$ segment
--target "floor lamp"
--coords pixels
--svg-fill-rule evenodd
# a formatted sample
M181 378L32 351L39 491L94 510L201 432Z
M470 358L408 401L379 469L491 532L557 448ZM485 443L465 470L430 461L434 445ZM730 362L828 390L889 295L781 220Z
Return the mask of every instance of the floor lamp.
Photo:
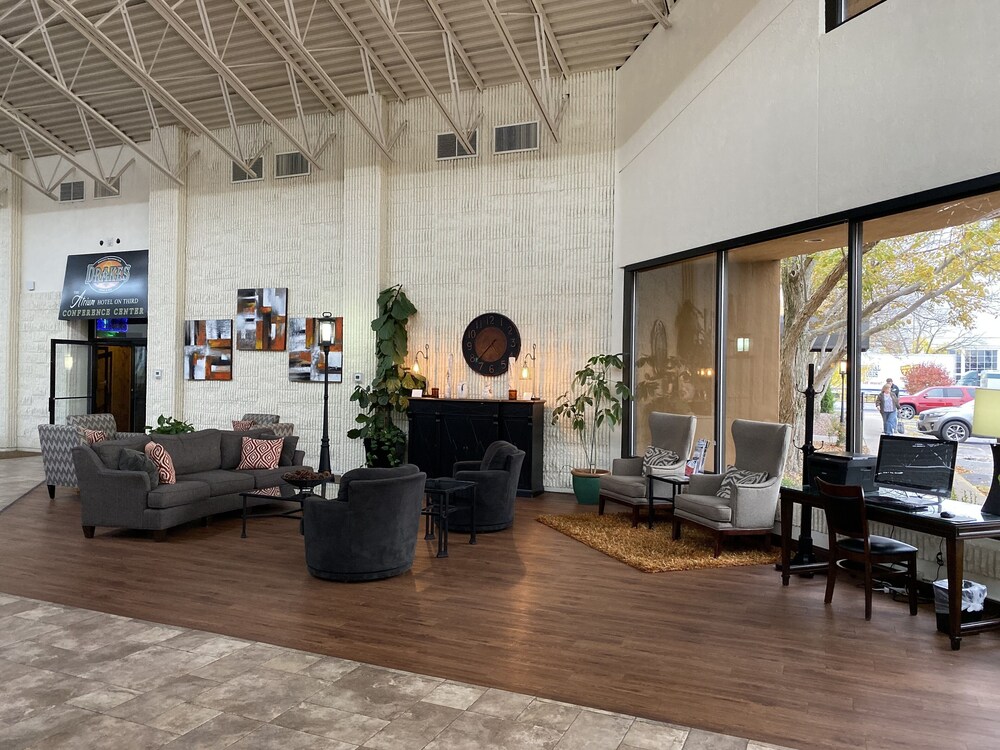
M972 430L972 434L979 437L1000 438L1000 391L986 388L978 388L976 392ZM993 457L993 478L991 487L981 511L1000 516L1000 443L994 442L991 446Z
M328 425L328 396L329 374L328 360L330 349L334 342L335 336L335 320L330 312L324 312L318 322L318 330L317 339L323 353L324 392L323 401L323 432L322 436L318 472L330 472L330 455Z

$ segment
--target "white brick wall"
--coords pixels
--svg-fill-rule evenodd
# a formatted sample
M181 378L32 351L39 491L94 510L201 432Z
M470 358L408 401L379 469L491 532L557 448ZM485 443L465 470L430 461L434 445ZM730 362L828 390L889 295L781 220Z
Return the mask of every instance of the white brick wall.
M6 329L7 333L0 342L0 373L7 373L17 365L19 333L17 325L11 323L18 320L18 304L20 289L20 265L21 250L20 241L21 219L21 183L4 172L0 177L0 312L7 323ZM17 405L16 379L3 377L0 381L0 447L14 447L17 442ZM12 154L2 154L0 160L11 166L17 166Z

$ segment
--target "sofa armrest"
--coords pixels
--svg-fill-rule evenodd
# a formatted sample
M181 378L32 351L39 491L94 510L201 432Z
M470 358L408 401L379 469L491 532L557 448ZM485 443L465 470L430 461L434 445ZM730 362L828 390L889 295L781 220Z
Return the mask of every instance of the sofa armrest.
M457 478L457 473L460 471L479 471L481 466L482 461L460 461L454 463L452 473L452 478Z
M82 524L86 526L119 526L142 529L144 512L147 506L147 494L150 490L149 475L142 471L111 470L105 467L94 452L87 446L79 446L73 449L73 458L80 489L81 513Z
M722 475L702 474L692 474L689 479L689 485L683 492L700 495L715 495L718 491L721 485Z
M769 528L774 525L780 484L780 477L774 477L762 483L751 485L737 485L734 489L730 504L732 509L733 525L738 528L754 529L759 528Z
M643 462L643 457L625 457L613 459L611 474L618 476L639 476L642 474Z

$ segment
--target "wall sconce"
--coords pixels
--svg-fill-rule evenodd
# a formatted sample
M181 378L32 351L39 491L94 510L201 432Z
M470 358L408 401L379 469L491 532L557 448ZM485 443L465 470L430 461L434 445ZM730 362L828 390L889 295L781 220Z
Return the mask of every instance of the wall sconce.
M751 337L738 337L736 340L736 348L737 352L749 352L751 345Z
M428 361L429 344L425 344L423 349L418 349L415 354L414 363L412 367L412 372L419 375L421 372L419 364L419 357L423 354L425 361L425 367Z
M532 373L527 361L536 362L536 344L532 344L532 349L531 353L527 353L522 357L523 363L521 373L521 380L527 380L531 379Z
M697 374L701 377L707 378L711 378L714 374L713 368L701 368L697 370Z

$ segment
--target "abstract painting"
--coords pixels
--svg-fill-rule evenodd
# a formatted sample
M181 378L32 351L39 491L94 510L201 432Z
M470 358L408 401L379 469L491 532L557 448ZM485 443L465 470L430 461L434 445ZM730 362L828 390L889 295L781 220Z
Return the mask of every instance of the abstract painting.
M289 380L293 382L320 382L324 381L323 362L323 352L317 342L320 318L290 318L288 322ZM335 337L329 353L328 372L329 382L336 383L342 382L343 363L343 318L338 316L334 319L335 329Z
M184 376L186 380L212 380L227 381L232 380L232 367L233 353L232 330L232 319L218 319L214 320L185 320L184 349Z
M255 289L238 289L236 342L238 350L253 350L282 351L286 349L287 307L287 288L259 288Z

